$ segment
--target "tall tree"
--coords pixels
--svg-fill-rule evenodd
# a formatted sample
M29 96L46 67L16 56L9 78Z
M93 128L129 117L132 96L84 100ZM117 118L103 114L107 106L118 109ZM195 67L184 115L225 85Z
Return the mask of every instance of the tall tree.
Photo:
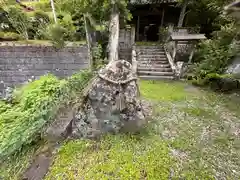
M56 13L55 10L54 1L52 0L50 0L51 4L52 11L54 19L54 22L57 23Z
M190 0L181 0L181 10L178 23L178 27L182 27L183 25L184 20L186 13L187 6Z
M113 1L112 3L112 7L110 19L109 32L109 46L108 44L109 52L109 58L108 56L109 61L119 60L118 59L118 53L119 35L119 8L116 2Z

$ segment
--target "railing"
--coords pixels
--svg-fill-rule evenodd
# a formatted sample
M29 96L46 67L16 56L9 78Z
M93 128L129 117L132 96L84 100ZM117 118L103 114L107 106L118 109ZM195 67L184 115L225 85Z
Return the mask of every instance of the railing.
M172 70L173 70L175 76L177 69L176 65L172 57L170 52L169 51L167 47L167 44L164 44L163 48L164 46L164 50L166 54L166 56L170 65Z
M137 55L135 45L133 45L132 50L132 70L133 74L137 76Z

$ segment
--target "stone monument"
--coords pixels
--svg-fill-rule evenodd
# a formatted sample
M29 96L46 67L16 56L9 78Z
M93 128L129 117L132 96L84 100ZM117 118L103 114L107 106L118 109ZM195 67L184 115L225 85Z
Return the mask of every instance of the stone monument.
M94 138L98 137L102 134L108 133L112 133L114 134L122 131L127 132L133 132L138 131L141 126L146 123L146 118L143 107L139 98L139 91L138 87L136 74L132 70L132 65L128 62L124 60L119 60L110 62L107 66L99 71L97 76L93 83L91 83L91 86L85 98L85 103L82 103L82 106L78 108L74 116L72 124L72 137L79 138Z

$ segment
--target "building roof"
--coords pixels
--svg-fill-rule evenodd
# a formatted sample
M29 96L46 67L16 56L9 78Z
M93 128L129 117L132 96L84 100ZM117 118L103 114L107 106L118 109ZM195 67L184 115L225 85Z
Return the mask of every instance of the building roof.
M185 35L171 35L171 39L174 41L184 41L199 40L206 39L205 35L203 34L187 34Z
M138 5L145 4L154 4L169 3L174 3L178 1L176 0L130 0L130 4L134 4Z

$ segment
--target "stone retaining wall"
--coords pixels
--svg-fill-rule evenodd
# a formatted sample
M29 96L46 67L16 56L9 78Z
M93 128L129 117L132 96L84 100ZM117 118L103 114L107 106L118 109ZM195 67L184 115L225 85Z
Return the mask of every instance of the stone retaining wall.
M61 78L72 75L73 73L78 71L89 67L88 53L87 46L83 45L76 47L66 47L62 49L58 50L51 46L46 46L22 45L18 46L2 45L0 48L0 92L4 89L9 86L13 86L21 84L26 82L30 79L36 79L45 74L51 73Z

